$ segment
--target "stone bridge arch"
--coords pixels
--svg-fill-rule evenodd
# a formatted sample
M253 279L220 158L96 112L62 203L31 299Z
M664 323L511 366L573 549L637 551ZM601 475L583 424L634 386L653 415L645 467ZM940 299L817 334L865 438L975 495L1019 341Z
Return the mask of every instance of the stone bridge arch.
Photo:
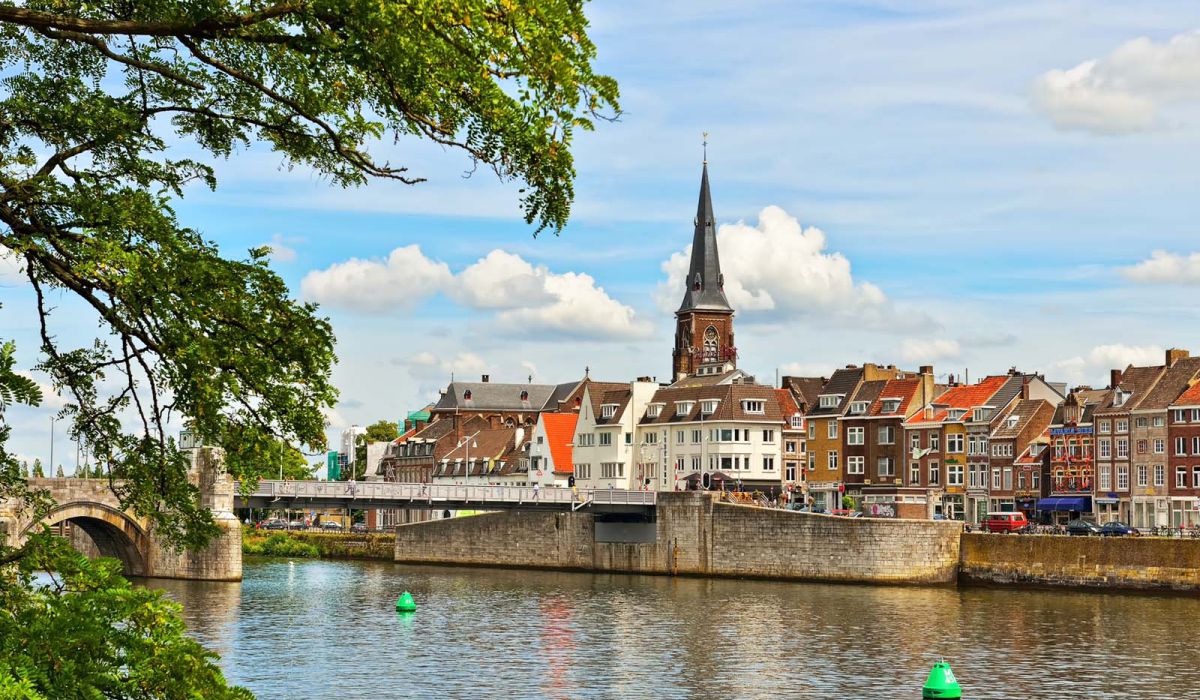
M95 502L75 502L58 505L39 522L30 524L20 535L21 541L34 528L44 524L52 526L65 522L85 533L100 555L116 559L122 562L126 576L150 576L149 563L154 551L152 540L145 527L132 516L107 504Z

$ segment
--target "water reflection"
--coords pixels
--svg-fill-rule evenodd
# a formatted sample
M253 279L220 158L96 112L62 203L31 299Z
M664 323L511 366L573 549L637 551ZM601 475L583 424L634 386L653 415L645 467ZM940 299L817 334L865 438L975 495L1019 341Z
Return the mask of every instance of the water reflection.
M895 588L415 567L375 562L248 562L243 584L152 581L183 602L190 627L200 639L220 652L229 676L265 698L493 697L604 698L621 696L674 698L711 697L916 697L929 665L943 655L952 662L971 699L1019 697L1126 698L1133 670L1139 687L1154 688L1157 697L1193 697L1200 681L1189 624L1200 610L1196 599L997 589ZM413 592L419 611L405 617L394 612L394 600L404 589Z

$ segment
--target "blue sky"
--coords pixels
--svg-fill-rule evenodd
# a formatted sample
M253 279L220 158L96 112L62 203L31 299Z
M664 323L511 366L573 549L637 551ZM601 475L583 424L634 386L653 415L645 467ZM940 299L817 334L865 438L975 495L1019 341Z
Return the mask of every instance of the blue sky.
M881 361L978 376L1016 366L1065 381L1101 384L1110 366L1154 362L1169 345L1200 349L1193 293L1200 279L1195 206L1200 156L1200 6L1194 2L882 2L602 2L589 6L600 69L620 81L624 116L577 140L577 199L573 221L560 236L538 236L521 221L515 184L502 185L483 171L466 180L463 155L405 140L387 152L430 180L416 188L379 182L351 191L336 189L307 172L280 170L278 159L260 146L219 167L219 191L194 190L179 205L179 216L234 255L264 242L278 245L274 266L298 295L321 302L337 333L342 403L331 417L331 429L399 416L431 399L450 377L490 373L495 381L570 381L590 365L594 376L615 380L668 373L680 261L690 238L700 167L700 133L708 130L711 180L726 273L734 292L742 366L770 381L776 371L821 374L848 362ZM33 344L19 284L0 288L0 321L20 344L28 364ZM18 453L44 456L48 446L47 409L16 414ZM383 262L399 248L399 267Z

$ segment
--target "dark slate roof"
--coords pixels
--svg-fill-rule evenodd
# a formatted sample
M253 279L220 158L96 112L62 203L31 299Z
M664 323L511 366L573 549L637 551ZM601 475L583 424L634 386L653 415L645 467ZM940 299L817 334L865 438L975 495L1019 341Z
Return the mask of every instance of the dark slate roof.
M754 383L754 378L743 370L734 369L717 374L694 374L683 377L671 384L669 388L680 388L702 386L708 386L720 384L728 384L736 382L747 383Z
M531 384L511 384L484 382L463 382L457 381L451 383L434 407L434 411L450 411L456 409L487 410L542 411L560 387L553 385ZM520 400L523 390L529 393L526 401ZM471 393L471 399L464 398L467 391Z
M701 309L733 312L723 290L723 278L720 267L716 236L716 226L710 192L706 161L703 169L690 262L685 294L678 313Z
M820 390L819 395L836 394L841 394L848 398L854 391L862 379L863 371L861 367L837 369ZM818 401L811 409L808 415L817 416L840 415L848 402L844 399L837 408L821 408Z
M611 425L619 422L632 394L629 384L623 383L589 382L587 390L594 419L596 425ZM601 408L602 404L617 404L618 408L610 419L601 419Z
M784 387L790 389L797 402L810 410L818 405L818 396L821 392L822 388L828 380L823 377L797 377L787 376L782 379Z
M862 382L853 395L849 397L843 407L847 410L850 403L867 402L869 407L866 412L857 415L865 416L869 414L871 405L878 399L890 380L874 380Z
M1192 380L1200 370L1200 357L1188 357L1180 359L1172 366L1168 368L1162 376L1137 404L1138 409L1165 409L1189 387Z
M659 389L652 398L650 404L664 404L658 417L640 416L638 421L642 425L700 421L701 401L708 399L720 399L715 413L703 417L704 421L740 420L770 422L784 422L784 417L772 388L764 385L744 384L724 385ZM746 414L741 403L746 399L756 399L764 402L764 414ZM692 409L686 414L676 414L676 402L693 401Z
M1140 367L1128 366L1124 372L1119 387L1124 392L1130 395L1121 406L1113 406L1115 392L1108 392L1104 403L1095 410L1096 415L1125 413L1135 408L1142 398L1151 390L1165 370L1164 366L1158 366Z
M1068 402L1073 395L1083 404L1083 408L1079 424L1084 425L1093 423L1093 415L1098 407L1103 404L1110 392L1108 389L1098 390L1077 390L1069 395ZM1053 425L1064 425L1064 410L1066 401L1058 403L1052 421Z
M1040 410L1052 405L1042 399L1018 399L1000 419L997 426L993 431L991 437L997 439L1017 438L1027 425L1038 416ZM1010 427L1009 418L1016 415L1017 421ZM1052 411L1047 410L1045 415L1048 420L1053 415Z

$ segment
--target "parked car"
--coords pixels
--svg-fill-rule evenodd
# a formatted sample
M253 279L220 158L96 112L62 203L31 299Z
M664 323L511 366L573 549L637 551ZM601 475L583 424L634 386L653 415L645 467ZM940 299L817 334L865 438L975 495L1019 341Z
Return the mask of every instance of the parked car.
M263 529L268 530L282 530L287 529L287 525L284 521L280 520L268 520L262 527Z
M331 530L340 531L344 528L339 523L332 521L326 521L321 524L321 528L324 530Z
M982 524L981 524L983 531L994 533L1009 533L1021 530L1029 525L1029 521L1022 512L1017 511L1013 512L996 512L988 513Z
M1125 523L1117 521L1112 521L1103 524L1100 528L1100 534L1103 536L1136 536L1140 535L1139 530Z
M367 533L369 528L363 523L354 523L351 527L351 532L356 533Z
M1101 528L1093 522L1080 519L1068 521L1066 528L1067 534L1070 535L1089 536L1102 534Z
M300 520L294 520L288 523L287 529L292 530L300 530L307 529L307 525L304 521Z

